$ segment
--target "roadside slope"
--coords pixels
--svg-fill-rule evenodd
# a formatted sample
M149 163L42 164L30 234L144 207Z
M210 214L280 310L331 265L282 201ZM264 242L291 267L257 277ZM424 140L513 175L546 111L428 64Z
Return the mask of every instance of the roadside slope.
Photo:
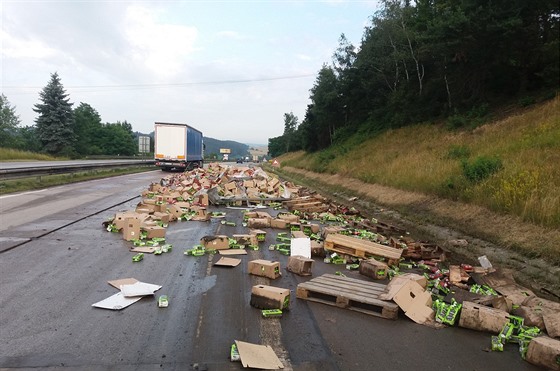
M452 252L453 259L460 262L475 263L478 256L485 255L498 267L513 269L516 280L541 293L543 288L560 296L560 265L534 256L529 257L518 252L530 249L538 250L538 246L545 245L560 246L560 231L541 227L522 221L519 217L500 215L480 206L449 200L375 184L370 184L346 176L335 174L321 174L291 167L284 167L273 170L284 178L295 180L329 196L339 197L348 204L353 204L347 200L352 196L360 197L356 205L365 215L374 216L382 220L398 223L417 236L421 236L439 244ZM457 246L449 242L455 239L465 239L470 243L466 246Z

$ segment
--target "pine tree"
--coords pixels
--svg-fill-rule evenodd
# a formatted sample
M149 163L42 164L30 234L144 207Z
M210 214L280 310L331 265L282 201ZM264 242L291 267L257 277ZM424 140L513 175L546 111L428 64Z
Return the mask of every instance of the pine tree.
M4 94L0 94L0 147L13 147L13 143L14 139L17 135L18 126L20 122L19 116L16 114L15 107L11 106L11 105L7 98Z
M73 125L73 115L72 106L57 73L51 74L51 80L40 93L40 99L42 103L36 104L34 109L39 115L35 121L39 139L43 147L43 151L53 155L60 155L71 156L74 152L75 135Z

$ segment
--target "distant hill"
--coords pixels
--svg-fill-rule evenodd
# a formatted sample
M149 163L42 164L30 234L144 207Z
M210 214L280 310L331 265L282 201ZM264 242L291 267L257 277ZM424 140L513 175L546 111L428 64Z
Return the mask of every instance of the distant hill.
M223 156L220 153L220 149L225 148L232 150L229 156L230 159L234 159L239 157L243 157L250 156L249 149L249 145L233 141L225 141L214 139L215 138L204 137L205 149L205 157L210 158L214 158L219 159Z

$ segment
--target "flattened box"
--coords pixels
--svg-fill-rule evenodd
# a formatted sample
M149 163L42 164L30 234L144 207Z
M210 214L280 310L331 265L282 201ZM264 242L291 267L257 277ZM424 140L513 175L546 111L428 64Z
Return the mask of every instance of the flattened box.
M250 305L257 308L264 309L289 309L290 297L290 290L288 289L264 285L257 285L252 287Z

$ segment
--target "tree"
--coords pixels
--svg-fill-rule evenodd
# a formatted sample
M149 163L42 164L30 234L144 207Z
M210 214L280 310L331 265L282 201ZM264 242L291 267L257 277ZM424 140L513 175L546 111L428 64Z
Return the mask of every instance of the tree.
M318 149L322 149L331 145L336 129L344 125L344 108L339 100L338 83L335 73L331 67L323 65L316 80L315 84L311 90L312 111L314 118L314 123L317 127L316 133L317 135L315 139L318 143Z
M51 80L40 93L40 99L42 103L36 104L34 109L39 115L35 120L38 136L43 147L43 151L53 155L71 155L74 153L75 135L73 125L73 115L72 106L57 73L51 74Z
M138 150L138 146L131 126L127 121L122 122L118 121L115 123L106 123L101 131L100 140L102 144L103 154L110 155L132 156L137 154Z
M76 137L76 145L75 143L76 152L80 155L97 155L102 154L102 144L99 139L103 125L102 126L101 118L97 111L92 107L89 104L81 102L79 106L74 109L74 130Z
M285 124L283 136L285 137L285 143L286 147L285 152L289 152L294 150L296 146L294 145L296 140L295 134L298 126L298 117L293 114L293 112L284 114L284 126Z
M13 147L13 140L16 135L17 137L18 126L20 122L19 116L16 114L15 107L12 107L6 96L2 93L0 96L0 147Z

